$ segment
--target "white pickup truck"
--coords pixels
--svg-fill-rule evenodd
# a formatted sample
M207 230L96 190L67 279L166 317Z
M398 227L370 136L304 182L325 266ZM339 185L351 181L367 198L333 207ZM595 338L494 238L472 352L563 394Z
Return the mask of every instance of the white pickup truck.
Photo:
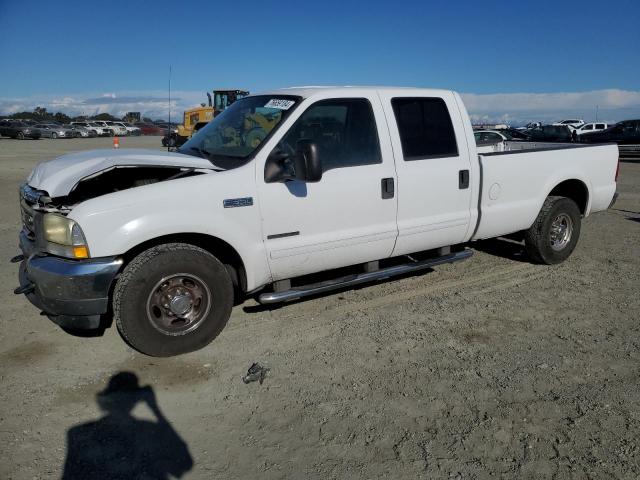
M582 217L608 208L615 199L618 158L617 145L557 147L478 155L471 124L460 96L453 91L403 88L307 87L277 90L240 99L175 152L127 149L80 152L43 162L34 169L20 191L23 226L20 235L20 286L16 289L64 329L102 329L114 320L123 338L141 352L156 356L169 356L199 349L213 340L224 327L234 304L250 296L263 303L283 302L468 258L473 252L464 246L472 241L520 232L532 261L553 264L566 260L577 244Z

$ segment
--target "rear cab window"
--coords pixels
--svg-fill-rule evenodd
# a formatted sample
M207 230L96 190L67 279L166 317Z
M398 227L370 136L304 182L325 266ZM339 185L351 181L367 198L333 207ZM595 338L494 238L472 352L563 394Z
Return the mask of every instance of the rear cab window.
M395 97L391 102L398 128L402 147L404 160L409 161L424 160L432 158L457 157L459 153L452 120L445 102L442 98L422 97Z

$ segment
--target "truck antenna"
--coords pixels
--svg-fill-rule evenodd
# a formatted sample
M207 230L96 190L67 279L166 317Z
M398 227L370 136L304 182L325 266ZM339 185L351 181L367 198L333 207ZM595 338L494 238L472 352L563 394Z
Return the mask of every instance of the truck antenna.
M170 151L170 143L172 131L171 124L171 79L172 67L173 66L169 65L169 70L168 93L168 105L169 109L168 116L168 130L167 134L168 138L167 143L167 150Z

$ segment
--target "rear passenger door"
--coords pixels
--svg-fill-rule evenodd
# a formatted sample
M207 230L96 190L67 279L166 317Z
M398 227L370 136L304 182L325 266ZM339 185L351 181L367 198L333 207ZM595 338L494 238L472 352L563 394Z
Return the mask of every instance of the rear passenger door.
M317 145L323 171L321 181L314 183L295 181L269 183L265 178L265 159L257 163L259 197L263 223L263 235L273 279L278 280L383 258L390 256L397 236L396 218L395 171L392 152L384 114L378 96L370 90L360 91L353 89L349 97L325 99L300 106L297 119L275 145L265 147L266 154L276 156L295 151L297 143L302 140L311 141Z
M398 179L398 238L392 255L399 255L464 242L470 227L471 188L469 148L454 93L444 92L432 97L400 95L382 91L381 95L390 130Z

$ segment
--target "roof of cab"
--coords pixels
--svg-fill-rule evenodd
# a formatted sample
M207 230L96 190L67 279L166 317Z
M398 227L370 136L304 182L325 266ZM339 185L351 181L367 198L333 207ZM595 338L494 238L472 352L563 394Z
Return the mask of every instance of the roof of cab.
M453 93L449 90L408 87L376 86L300 86L298 87L290 87L260 92L254 95L293 95L305 98L311 97L319 94L324 95L342 94L346 91L354 90L372 92L383 92L401 95L438 96L447 93Z

